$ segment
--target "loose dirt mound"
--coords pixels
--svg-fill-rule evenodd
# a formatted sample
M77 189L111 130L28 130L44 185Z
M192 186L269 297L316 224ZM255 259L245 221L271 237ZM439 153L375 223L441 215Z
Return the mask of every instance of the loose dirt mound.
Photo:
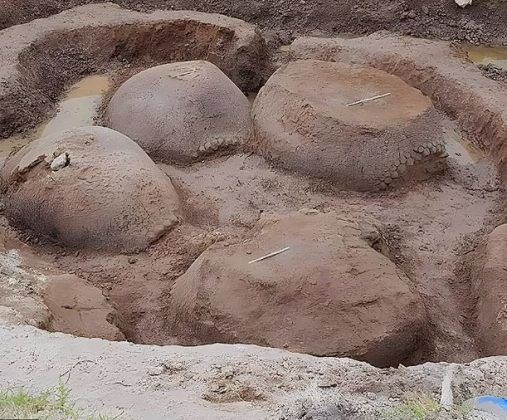
M190 343L234 342L251 343L318 355L349 356L380 366L394 365L403 360L415 349L425 325L425 313L417 295L410 290L407 277L386 257L371 247L381 241L378 231L365 223L356 224L342 219L334 213L316 214L312 211L264 221L253 232L253 237L232 246L216 245L204 252L182 277L178 279L172 290L172 304L175 319L174 330ZM249 264L249 260L288 246L289 250L269 259Z
M65 275L53 276L45 292L44 300L51 314L51 319L47 327L48 331L57 331L78 336L93 338L97 337L109 340L119 341L125 338L118 328L108 320L113 321L115 311L103 296L101 290L87 283L75 275Z
M402 182L425 178L444 167L441 119L428 98L396 77L375 69L321 61L310 60L292 62L277 71L261 90L255 102L253 111L255 131L254 150L286 168L332 181L341 188L358 190L379 189ZM379 99L349 106L359 100L387 94Z
M2 177L7 189L5 200L6 204L6 213L10 220L21 227L31 229L36 235L47 237L66 246L129 250L143 248L161 236L178 222L179 200L169 178L159 170L138 145L124 135L103 127L87 127L79 129L66 131L58 135L44 137L29 144L8 161L2 172Z
M190 61L159 66L143 71L131 78L120 87L109 103L107 115L110 127L132 138L155 160L165 162L187 162L215 151L231 150L247 141L251 133L250 106L247 98L240 90L217 66L205 61Z
M507 223L496 228L488 237L484 258L481 262L481 267L475 274L473 278L473 286L478 297L477 310L477 322L478 332L487 355L507 355L507 251Z

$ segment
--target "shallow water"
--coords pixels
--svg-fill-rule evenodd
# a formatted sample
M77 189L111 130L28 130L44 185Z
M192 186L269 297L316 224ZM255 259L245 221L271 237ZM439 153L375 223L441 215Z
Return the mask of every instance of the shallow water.
M446 150L449 156L449 158L457 160L460 164L474 164L478 162L484 158L484 154L482 151L469 141L463 138L458 138L454 136L449 136L446 140Z
M30 133L9 138L0 142L0 166L11 152L19 149L35 139L64 130L83 126L94 125L94 120L106 92L111 88L112 82L108 75L92 75L82 79L70 87L66 92L58 107L56 114L50 120L43 123Z
M107 75L92 75L84 78L79 81L73 85L68 89L64 99L82 98L97 95L103 96L111 87L111 78Z
M40 136L44 136L64 130L83 126L94 125L94 119L101 104L104 95L111 86L111 79L106 75L93 75L85 78L70 87L62 101L60 103L56 115L46 123Z
M446 122L444 125L444 133L446 149L450 159L453 159L462 165L474 164L485 158L484 152L467 139L462 137L458 129L454 123L450 122Z
M468 56L469 60L476 64L481 64L483 65L492 64L503 69L507 70L507 47L494 47L472 46L468 46L466 49Z

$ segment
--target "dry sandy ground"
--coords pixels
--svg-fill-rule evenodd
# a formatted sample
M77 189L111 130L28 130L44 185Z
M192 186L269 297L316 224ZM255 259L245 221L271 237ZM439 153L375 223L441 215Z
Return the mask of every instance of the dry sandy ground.
M54 386L61 377L71 389L80 406L115 415L124 412L123 418L166 419L270 419L275 418L296 419L376 419L393 411L409 393L419 392L439 400L444 375L449 372L450 365L429 363L409 368L381 370L349 359L321 358L293 354L280 350L244 345L213 345L188 348L173 346L143 346L47 333L30 327L0 328L0 337L10 345L0 347L0 382L6 386L27 386L34 391ZM470 364L453 366L452 385L453 395L458 405L476 395L504 393L507 380L507 357L496 357L474 361ZM479 419L490 418L472 412L468 418ZM441 419L451 418L445 411L437 416Z

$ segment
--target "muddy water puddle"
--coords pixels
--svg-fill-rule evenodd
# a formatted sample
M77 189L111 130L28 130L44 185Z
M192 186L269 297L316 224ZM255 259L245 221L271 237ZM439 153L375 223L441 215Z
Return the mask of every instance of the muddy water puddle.
M63 130L90 125L94 125L94 119L101 104L103 97L111 86L111 79L106 75L93 75L85 78L70 87L61 103L60 103L55 117L48 121L42 131L41 136L52 134Z
M446 148L449 158L457 160L460 164L474 164L480 161L485 157L483 152L473 144L469 141L464 138L460 137L457 138L453 137L449 137L446 142Z
M466 49L468 56L469 60L476 64L486 65L491 64L501 68L507 70L507 47L495 47L473 46L467 46Z
M485 153L470 141L462 136L456 124L448 120L443 123L446 150L449 160L453 160L459 165L465 166L478 163L479 162L486 158Z
M82 79L70 87L66 92L58 107L56 114L49 120L43 123L30 133L18 136L11 137L0 142L0 166L12 151L18 150L35 139L64 130L83 126L94 125L94 121L104 96L111 87L112 81L108 75L91 75Z

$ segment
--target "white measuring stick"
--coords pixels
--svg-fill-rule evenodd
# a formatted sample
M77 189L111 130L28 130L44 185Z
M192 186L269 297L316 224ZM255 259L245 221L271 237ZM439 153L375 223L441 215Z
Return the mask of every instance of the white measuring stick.
M372 97L364 99L351 103L347 104L347 106L351 106L360 104L368 102L375 100L391 95L391 93L387 93L385 94L379 95Z
M248 262L248 264L250 264L261 261L268 258L275 256L284 252L290 249L290 247L287 247L280 250L276 251L275 251L271 253Z

